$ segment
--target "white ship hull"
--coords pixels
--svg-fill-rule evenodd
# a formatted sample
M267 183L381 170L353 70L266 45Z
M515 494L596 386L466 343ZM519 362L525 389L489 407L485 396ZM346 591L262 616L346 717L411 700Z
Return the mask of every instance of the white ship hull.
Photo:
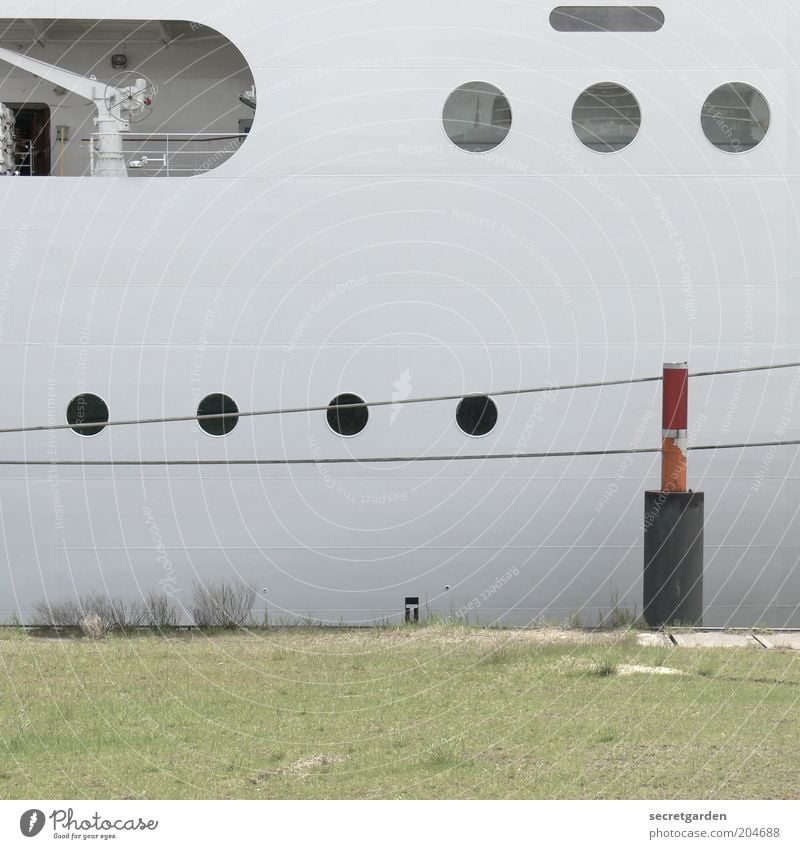
M80 391L106 399L112 420L192 415L205 394L224 391L243 411L324 404L343 391L370 401L656 375L664 361L688 360L693 372L798 360L800 241L796 46L800 23L791 2L772 2L756 12L721 2L662 2L668 23L658 34L557 34L547 24L551 4L393 2L335 7L318 0L221 7L195 0L171 7L171 16L216 26L243 52L260 96L251 136L228 161L207 174L181 179L10 178L2 182L0 328L5 427L63 423L67 402ZM132 599L161 586L189 609L193 581L238 576L259 591L256 618L364 623L402 618L406 596L419 597L424 611L488 622L526 623L537 618L594 622L613 604L641 608L643 492L659 484L659 457L654 455L327 466L0 466L1 537L0 610L28 616L37 602L96 591ZM660 445L660 384L650 384L497 398L498 426L485 438L466 437L455 424L455 402L373 408L365 431L347 440L329 430L323 412L243 418L225 438L210 437L193 422L107 428L84 439L69 430L0 436L0 460L216 460L592 450ZM689 485L706 493L705 624L800 626L800 488L794 447L690 453ZM762 441L800 438L797 370L693 379L690 394L690 443ZM470 156L452 146L441 128L442 105L449 92L468 80L487 80L505 92L513 109L512 131L490 155ZM571 129L570 109L583 88L607 78L631 89L642 107L642 131L626 151L605 157L582 148ZM772 105L767 140L745 156L725 155L706 142L698 118L704 97L719 84L742 80L760 89ZM25 15L103 18L104 6L32 3ZM114 7L118 18L158 18L160 4L139 1ZM14 4L1 2L0 17L14 17Z

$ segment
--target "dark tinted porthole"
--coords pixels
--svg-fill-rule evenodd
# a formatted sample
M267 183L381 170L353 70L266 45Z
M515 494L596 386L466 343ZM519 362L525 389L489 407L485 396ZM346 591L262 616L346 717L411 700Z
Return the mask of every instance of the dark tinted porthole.
M741 82L725 83L713 91L708 97L703 106L701 120L703 132L711 143L720 150L732 153L743 153L751 150L760 144L765 138L770 126L770 108L766 97L751 85Z
M103 431L109 419L109 412L107 404L97 395L85 393L72 398L67 408L67 423L72 426L74 431L82 436L94 436ZM75 427L84 424L94 424L90 427Z
M665 20L663 11L653 6L560 6L552 11L550 17L551 27L560 32L656 32L663 27Z
M572 119L574 131L581 143L592 150L603 153L612 153L623 149L631 143L638 133L641 125L641 111L635 96L625 87L613 82L601 82L588 87L578 98L573 108Z
M368 406L344 407L340 405L364 404L364 399L357 395L350 393L343 393L332 399L326 412L328 425L336 433L343 436L353 436L361 432L367 425L369 415Z
M495 427L498 417L497 407L491 398L482 395L466 396L459 404L456 413L456 420L459 427L464 433L470 436L482 436L487 434Z
M485 82L473 81L459 86L448 97L443 110L444 129L452 142L461 149L470 152L483 152L495 148L507 137L511 124L511 107L505 95L495 86Z
M239 412L238 407L232 398L222 393L214 393L203 398L197 408L197 417L210 415L229 414L235 414ZM218 418L199 420L198 424L206 433L216 436L223 436L231 432L238 423L238 415L225 415Z

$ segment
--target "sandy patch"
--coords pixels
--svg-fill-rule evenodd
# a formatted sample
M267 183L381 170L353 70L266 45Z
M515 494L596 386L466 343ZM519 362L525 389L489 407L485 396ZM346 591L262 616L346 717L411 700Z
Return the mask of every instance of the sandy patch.
M285 767L265 771L260 773L256 776L255 783L260 783L266 781L275 776L296 776L301 777L306 775L314 770L325 766L342 763L348 760L348 756L330 755L317 755L307 758L302 758Z
M666 667L653 667L641 665L620 665L617 669L618 674L623 675L641 674L658 675L685 675L686 673L677 669Z

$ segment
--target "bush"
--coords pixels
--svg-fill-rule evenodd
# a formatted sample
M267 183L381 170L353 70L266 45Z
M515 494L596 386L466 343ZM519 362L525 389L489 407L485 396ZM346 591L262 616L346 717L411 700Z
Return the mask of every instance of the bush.
M84 635L92 639L98 640L106 636L111 627L110 623L99 615L95 613L90 613L83 618L80 623L80 627Z
M242 582L230 582L223 580L206 584L194 582L192 613L195 624L200 627L236 628L244 625L248 620L256 595L255 591Z
M104 596L98 593L81 597L80 603L84 616L97 616L107 623L109 628L116 628L123 631L141 626L144 622L145 614L144 606L138 602L128 605L121 599Z
M616 674L618 667L618 661L616 657L610 654L605 654L592 663L590 670L592 674L602 677L607 677Z
M175 628L180 622L180 613L165 593L150 591L144 603L144 621L147 626L160 629L165 628Z
M35 612L35 624L46 627L62 628L77 627L82 619L81 609L79 603L74 601L52 603L45 601L32 605Z
M123 600L113 598L96 593L92 593L73 600L52 603L47 601L37 603L33 606L36 614L36 624L47 627L61 628L78 627L83 629L85 621L90 620L94 622L96 618L105 623L105 631L115 628L124 631L141 626L145 622L146 608L140 603L126 604Z
M637 625L639 618L635 608L632 610L620 606L618 593L614 591L611 596L611 609L607 615L602 609L599 613L599 627L612 629L631 628Z

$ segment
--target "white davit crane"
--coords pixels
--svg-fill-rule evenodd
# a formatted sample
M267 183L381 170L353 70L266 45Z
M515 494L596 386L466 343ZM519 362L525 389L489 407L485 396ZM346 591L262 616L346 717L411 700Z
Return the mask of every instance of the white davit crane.
M123 152L122 133L130 131L130 117L151 107L155 94L153 85L144 78L136 78L133 84L119 88L99 82L95 77L85 77L5 48L0 48L0 60L47 80L94 103L98 113L94 120L97 130L97 147L93 161L92 176L128 176Z
M239 94L239 100L244 104L254 110L256 109L257 101L255 85L252 85L250 89Z

